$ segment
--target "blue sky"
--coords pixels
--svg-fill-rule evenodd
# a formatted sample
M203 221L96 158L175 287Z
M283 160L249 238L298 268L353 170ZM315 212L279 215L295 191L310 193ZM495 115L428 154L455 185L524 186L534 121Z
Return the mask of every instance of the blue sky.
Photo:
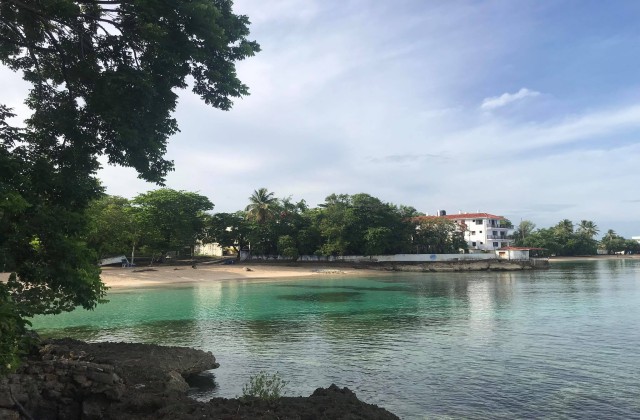
M312 206L320 204L328 194L365 192L394 203L410 205L428 214L442 208L450 212L480 211L503 215L516 223L525 218L544 228L565 218L594 220L603 234L610 227L625 236L640 235L640 87L638 72L640 61L640 1L485 1L237 0L235 10L250 17L253 38L261 44L263 52L237 66L240 78L250 87L251 95L238 101L230 113L209 108L188 91L183 92L176 115L182 131L171 140L168 157L175 161L176 171L167 176L167 187L201 192L213 201L218 212L242 209L253 190L264 186L280 197L304 198ZM130 197L155 187L138 180L132 170L106 166L99 174L109 193ZM0 73L1 100L24 113L22 102L24 86L4 68Z

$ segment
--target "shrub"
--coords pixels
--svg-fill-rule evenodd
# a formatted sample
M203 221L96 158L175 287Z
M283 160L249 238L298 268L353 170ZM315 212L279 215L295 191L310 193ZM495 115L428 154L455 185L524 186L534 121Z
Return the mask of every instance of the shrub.
M18 367L29 343L25 335L27 326L31 324L20 316L15 305L10 298L5 286L0 283L0 376L4 375L13 371Z
M243 386L242 395L242 399L255 398L267 401L268 402L272 402L283 396L283 390L288 383L282 379L278 372L271 375L261 370L258 374L251 376L248 383Z

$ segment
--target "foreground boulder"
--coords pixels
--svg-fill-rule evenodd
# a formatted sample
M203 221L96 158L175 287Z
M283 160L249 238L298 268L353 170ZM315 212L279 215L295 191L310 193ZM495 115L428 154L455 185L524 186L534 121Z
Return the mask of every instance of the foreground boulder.
M0 419L36 419L40 420L81 419L245 419L398 419L394 415L379 407L361 402L350 390L332 385L326 389L319 388L310 397L284 397L272 402L253 399L235 399L215 398L207 402L200 402L187 397L186 392L189 388L185 378L203 371L218 367L214 356L209 352L186 348L126 343L86 343L75 340L46 340L18 372L0 379Z

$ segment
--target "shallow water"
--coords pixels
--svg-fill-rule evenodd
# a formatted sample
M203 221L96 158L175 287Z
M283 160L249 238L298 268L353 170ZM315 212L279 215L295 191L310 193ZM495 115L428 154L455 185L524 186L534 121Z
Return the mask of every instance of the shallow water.
M223 281L172 288L115 291L109 295L110 302L91 312L82 311L34 319L34 327L45 335L70 336L90 341L115 340L189 346L212 351L222 366L214 371L217 389L198 394L203 400L212 396L232 397L241 394L242 385L258 370L277 371L288 381L288 395L308 395L317 387L335 384L349 387L364 401L380 405L404 418L507 418L556 417L567 418L640 417L640 260L608 260L576 263L554 263L549 271L502 273L461 273L396 274L372 278L318 277L278 282Z

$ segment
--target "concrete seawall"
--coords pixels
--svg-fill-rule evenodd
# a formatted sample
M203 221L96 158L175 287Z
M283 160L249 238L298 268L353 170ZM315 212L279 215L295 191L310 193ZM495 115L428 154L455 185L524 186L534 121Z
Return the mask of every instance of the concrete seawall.
M514 260L493 259L489 260L470 261L468 260L456 261L426 262L399 262L343 261L324 262L325 267L338 267L375 270L382 271L417 272L460 272L483 271L518 271L540 269L549 269L549 261L546 259L540 259L524 260L520 261ZM314 265L314 262L302 261L290 262L297 266ZM264 263L264 261L251 261L256 264Z
M537 269L545 269L549 267L548 260L538 260L512 261L497 259L491 260L469 261L426 262L412 263L411 262L395 263L388 263L368 264L367 268L390 271L417 272L455 272L478 271L517 271Z

